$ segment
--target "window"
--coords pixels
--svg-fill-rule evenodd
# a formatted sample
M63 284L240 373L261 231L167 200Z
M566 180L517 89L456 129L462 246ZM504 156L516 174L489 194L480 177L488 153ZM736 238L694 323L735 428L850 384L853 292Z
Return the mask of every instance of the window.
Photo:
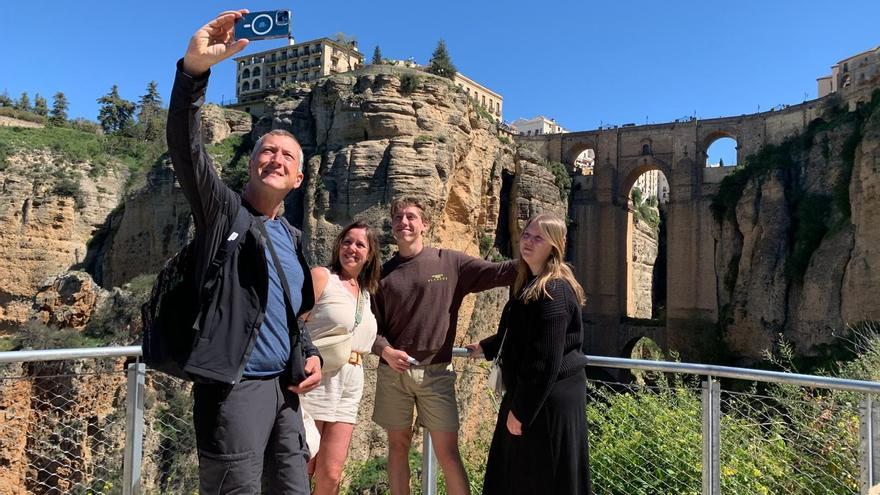
M251 74L251 71L247 68L242 71L241 76L244 78L249 78Z
M250 84L246 81L242 84L241 88L241 92L246 92L250 90Z
M644 143L642 146L642 150L641 154L644 155L650 155L652 154L651 145L648 143Z
M258 79L256 80L254 80L252 85L252 89L256 90L260 88L260 80Z
M256 77L260 76L261 72L260 68L259 67L255 67L253 70L252 74L255 78Z
M286 84L287 80L286 77L282 77L281 80L281 85Z

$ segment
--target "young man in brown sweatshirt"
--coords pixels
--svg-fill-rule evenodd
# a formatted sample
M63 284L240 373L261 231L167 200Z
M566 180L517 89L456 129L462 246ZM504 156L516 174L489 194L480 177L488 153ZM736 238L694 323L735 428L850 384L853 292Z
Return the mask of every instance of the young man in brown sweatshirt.
M384 264L374 309L378 324L378 334L372 351L380 356L373 420L387 431L389 443L388 469L392 495L409 495L409 476L408 455L412 440L414 406L418 415L417 423L429 431L438 460L445 476L449 495L469 494L469 485L458 447L459 421L454 387L456 374L450 365L459 309L466 294L512 284L516 276L516 262L492 263L457 251L425 247L423 237L430 225L421 202L414 198L404 198L391 202L392 232L398 246L398 253Z

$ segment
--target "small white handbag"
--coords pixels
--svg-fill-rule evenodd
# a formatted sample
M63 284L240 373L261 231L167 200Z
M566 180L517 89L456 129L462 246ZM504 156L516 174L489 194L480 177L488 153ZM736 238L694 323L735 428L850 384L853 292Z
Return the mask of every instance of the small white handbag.
M507 333L508 329L502 338L502 341L495 358L490 366L490 369L487 381L487 385L492 392L500 399L505 393L505 389L502 376L502 372L500 359Z

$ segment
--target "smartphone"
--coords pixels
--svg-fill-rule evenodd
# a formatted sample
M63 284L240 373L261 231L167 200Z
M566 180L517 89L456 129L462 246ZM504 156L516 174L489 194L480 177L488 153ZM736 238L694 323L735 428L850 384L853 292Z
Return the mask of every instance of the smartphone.
M234 32L235 39L247 39L251 41L265 39L289 37L291 30L291 14L290 10L277 10L273 11L267 11L251 12L244 15L236 21Z
M412 365L417 365L421 364L417 360L410 356L407 357L407 362L411 364Z

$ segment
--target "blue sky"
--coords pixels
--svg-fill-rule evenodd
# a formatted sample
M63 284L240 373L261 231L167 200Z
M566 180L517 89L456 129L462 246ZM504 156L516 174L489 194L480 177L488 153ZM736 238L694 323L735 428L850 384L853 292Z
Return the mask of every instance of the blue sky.
M222 10L241 7L253 10L292 9L294 36L301 41L343 32L356 37L368 59L377 43L386 57L427 61L438 39L444 38L459 71L503 95L505 120L544 114L571 130L591 130L602 124L665 122L693 114L703 118L751 113L816 97L816 78L830 73L830 66L841 59L880 44L880 1L841 2L749 0L734 3L713 1L577 1L435 2L374 0L370 2L197 1L116 2L15 0L4 4L4 42L0 47L4 67L0 88L16 99L22 91L50 96L61 89L69 97L71 117L97 118L96 99L118 83L122 96L135 101L153 79L167 103L176 59L182 55L191 32ZM207 99L218 102L234 98L234 72L231 60L214 69ZM255 42L246 51L253 52L278 46L283 40Z

